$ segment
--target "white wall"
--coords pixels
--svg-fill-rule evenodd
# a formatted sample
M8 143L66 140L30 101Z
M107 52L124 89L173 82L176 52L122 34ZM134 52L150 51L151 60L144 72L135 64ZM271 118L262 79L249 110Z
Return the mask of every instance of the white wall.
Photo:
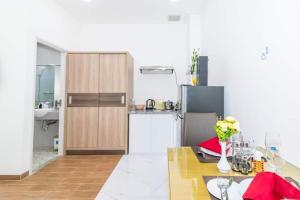
M200 50L200 54L204 56L201 51L202 51L201 46L202 48L202 38L201 21L201 17L203 17L199 14L194 14L189 16L188 25L188 56L189 58L192 56L192 53L194 49L198 50L198 49ZM188 64L191 65L191 60L190 58L189 60Z
M76 35L80 27L63 9L50 0L13 0L1 2L0 10L0 22L1 26L0 37L0 114L0 132L1 136L0 143L0 174L10 174L8 175L20 174L26 171L30 168L31 164L32 140L33 136L33 106L34 108L35 79L36 45L37 39L45 41L55 46L65 49L73 49L76 45Z
M27 29L27 18L26 1L16 0L13 1L9 1L1 2L0 11L0 25L1 23L0 37L0 115L0 174L19 174L23 172L24 167L22 157L23 136L25 123L24 122L24 103L25 98L24 94L25 86L25 78L27 57L26 53L28 32Z
M300 157L297 155L300 136L298 129L300 108L299 104L300 100L299 78L300 70L299 66L300 38L299 18L300 2L296 0L249 0L245 1L233 0L224 1L222 0L216 0L212 1L207 1L202 11L202 52L210 57L209 68L209 80L210 84L221 85L225 85L225 104L226 114L236 116L241 122L242 130L245 135L253 135L259 144L263 145L265 131L276 131L282 134L282 151L284 156L290 161L300 167ZM261 60L260 55L268 45L270 53L267 60Z
M37 59L36 64L39 65L60 65L61 63L61 52L58 51L49 47L39 43L37 46Z
M177 90L174 75L144 75L140 74L139 69L140 66L163 65L170 65L175 67L178 77L179 84L185 81L185 74L187 67L187 52L188 44L187 25L179 24L152 24L144 25L134 24L128 25L124 24L120 25L116 24L117 25L83 25L79 40L80 44L80 50L85 51L129 51L133 56L135 61L134 80L134 93L136 103L144 103L149 98L176 100L177 98Z

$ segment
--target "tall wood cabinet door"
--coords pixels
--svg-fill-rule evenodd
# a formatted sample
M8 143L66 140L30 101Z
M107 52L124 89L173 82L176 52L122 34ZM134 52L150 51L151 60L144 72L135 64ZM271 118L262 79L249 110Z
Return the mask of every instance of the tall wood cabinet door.
M99 130L98 143L102 149L124 149L125 145L126 136L127 130L126 132L127 126L126 127L127 121L126 107L100 107L99 110Z
M127 88L127 70L126 59L127 55L125 54L101 54L100 57L100 71L99 88L99 92L102 93L119 93L126 92Z
M68 72L67 88L67 92L70 93L98 93L99 79L99 69L100 55L98 54L69 54L68 57L68 67L67 74Z
M70 149L74 148L81 149L97 148L98 144L97 145L98 135L98 108L75 107L69 108L71 107L67 108L67 120L66 127L67 125L66 134L66 147Z

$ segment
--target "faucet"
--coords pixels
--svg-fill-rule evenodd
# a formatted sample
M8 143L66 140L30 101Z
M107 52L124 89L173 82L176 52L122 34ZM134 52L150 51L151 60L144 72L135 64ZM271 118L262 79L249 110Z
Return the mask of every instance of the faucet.
M44 102L40 102L37 106L38 109L48 108L52 108L52 103L48 101Z

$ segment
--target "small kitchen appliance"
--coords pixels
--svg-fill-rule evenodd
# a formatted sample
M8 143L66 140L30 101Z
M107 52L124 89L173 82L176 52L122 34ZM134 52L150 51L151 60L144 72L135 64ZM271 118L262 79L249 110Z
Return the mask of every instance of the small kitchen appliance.
M165 110L165 104L163 100L156 100L155 102L155 106L156 110L162 110L160 111Z
M174 108L173 102L171 101L166 101L165 104L165 109L168 110L173 110Z
M155 100L151 99L148 99L146 102L146 110L151 110L155 109Z

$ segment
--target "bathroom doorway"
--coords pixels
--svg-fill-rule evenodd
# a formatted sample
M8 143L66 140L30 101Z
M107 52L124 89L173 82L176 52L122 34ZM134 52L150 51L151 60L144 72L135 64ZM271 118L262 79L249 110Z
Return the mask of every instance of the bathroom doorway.
M58 157L60 149L60 140L61 124L62 119L60 119L62 106L62 90L63 86L62 81L63 72L62 67L62 57L63 53L60 51L54 48L41 43L37 43L36 70L35 97L34 122L33 152L32 161L32 173L37 171Z

